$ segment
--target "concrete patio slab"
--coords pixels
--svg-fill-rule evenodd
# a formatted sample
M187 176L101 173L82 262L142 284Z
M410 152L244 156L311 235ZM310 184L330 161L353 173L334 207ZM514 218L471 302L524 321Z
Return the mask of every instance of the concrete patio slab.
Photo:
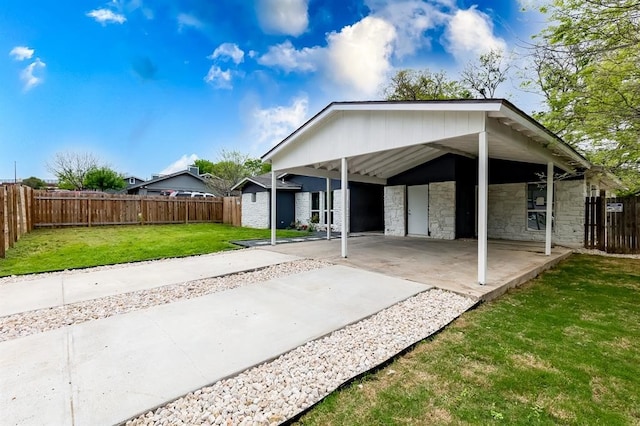
M67 271L60 273L34 275L31 279L0 284L0 316L57 306L119 294L142 290L200 279L227 275L300 259L296 256L256 250L240 250L208 255L163 260L159 262L148 262L105 269L90 269L79 271Z
M349 249L348 258L342 258L339 239L259 247L260 250L296 255L346 265L426 284L484 300L489 300L502 294L510 288L521 284L561 261L572 253L571 249L555 246L550 256L544 255L544 243L490 240L488 246L488 272L486 285L477 285L477 240L440 240L414 237L392 237L380 235L361 235L348 240Z
M271 359L302 344L362 319L398 302L430 288L426 285L341 265L336 265L208 295L0 343L0 411L5 424L114 424L206 385Z

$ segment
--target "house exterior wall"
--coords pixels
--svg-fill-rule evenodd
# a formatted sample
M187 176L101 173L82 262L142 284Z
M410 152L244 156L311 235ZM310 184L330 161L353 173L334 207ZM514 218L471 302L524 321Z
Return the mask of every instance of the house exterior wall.
M332 225L332 230L341 231L342 227L342 212L343 208L342 203L342 190L338 189L339 190L334 190L334 203L333 207L334 215L333 214L334 222ZM346 206L347 210L347 220L349 220L348 216L349 214L349 201ZM349 200L350 192L347 188L347 200ZM347 230L350 229L348 221L347 223Z
M432 238L441 239L447 239L451 240L456 238L456 184L453 180L448 182L429 183L429 233Z
M406 219L405 215L406 197L406 185L398 185L396 186L386 186L384 189L384 229L385 235L396 236L404 236L406 232Z
M530 241L545 241L545 231L527 231L526 217L527 213L527 183L512 183L508 184L489 185L488 210L488 238ZM584 203L585 189L583 180L568 180L555 182L554 218L555 222L552 238L554 243L575 247L581 246L584 236Z
M565 245L573 247L581 247L584 243L584 205L586 193L586 189L584 181L580 180L568 180L556 182L556 215L554 232L556 237L556 242Z
M269 228L270 212L270 192L260 192L255 193L256 201L252 203L252 194L248 193L242 194L242 205L241 222L243 227L248 227L261 229L265 229Z
M303 224L308 225L311 217L311 192L299 192L295 194L295 221Z

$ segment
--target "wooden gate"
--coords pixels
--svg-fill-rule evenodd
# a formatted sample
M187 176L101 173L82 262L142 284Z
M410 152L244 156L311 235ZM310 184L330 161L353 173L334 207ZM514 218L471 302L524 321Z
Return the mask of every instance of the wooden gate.
M585 201L585 221L584 244L585 248L602 250L611 253L640 253L640 203L637 197L614 198L594 197L588 197Z

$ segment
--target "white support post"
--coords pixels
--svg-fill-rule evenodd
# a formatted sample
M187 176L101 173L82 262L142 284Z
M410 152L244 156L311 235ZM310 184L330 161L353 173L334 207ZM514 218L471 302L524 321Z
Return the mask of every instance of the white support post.
M347 210L348 196L347 198L348 184L348 166L347 159L343 157L341 160L341 205L342 209L341 214L342 218L341 231L341 237L342 257L346 258L348 253L347 248L347 225L348 219Z
M325 205L326 209L326 215L327 237L326 235L327 240L331 240L331 223L332 225L331 216L332 199L331 184L331 179L326 177L326 201Z
M488 206L488 136L487 132L479 132L478 179L478 283L482 285L486 284L487 272L487 253L488 249L487 234Z
M276 210L277 185L276 172L272 169L271 176L271 236L271 245L276 246L276 223L277 219Z
M545 243L545 255L549 256L551 255L552 235L553 213L553 202L554 204L553 195L554 193L553 188L554 182L553 178L554 172L554 166L553 162L548 162L547 167L547 183L546 206L546 217L545 228L546 232Z

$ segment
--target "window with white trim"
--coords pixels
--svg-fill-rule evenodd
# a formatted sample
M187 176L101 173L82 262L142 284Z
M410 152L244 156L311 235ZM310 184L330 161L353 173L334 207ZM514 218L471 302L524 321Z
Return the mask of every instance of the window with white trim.
M311 214L310 223L319 223L320 221L321 205L320 200L321 202L321 192L311 192Z
M546 231L547 188L546 184L532 183L527 184L527 230L534 231ZM552 205L552 212L554 212L554 205ZM553 225L553 216L552 218L552 227Z
M334 204L334 191L332 191L328 193L325 192L324 202L325 202L324 206L323 211L324 224L327 224L327 203L331 203L329 205L329 212L331 216L331 224L335 223L334 220L334 212L333 208Z

